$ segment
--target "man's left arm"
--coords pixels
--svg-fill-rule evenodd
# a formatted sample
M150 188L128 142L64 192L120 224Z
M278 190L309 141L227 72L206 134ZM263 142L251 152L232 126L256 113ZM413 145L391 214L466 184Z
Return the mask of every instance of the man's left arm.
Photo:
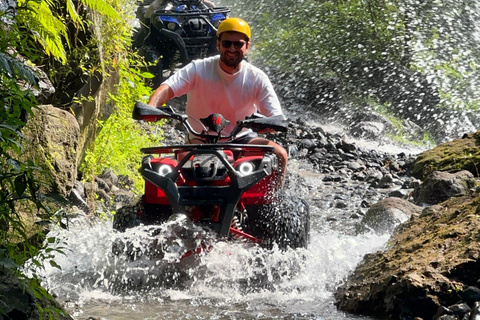
M272 116L281 115L286 119L283 113L280 102L276 93L270 81L265 74L262 80L259 85L260 89L259 94L257 100L257 108L260 113L268 117Z

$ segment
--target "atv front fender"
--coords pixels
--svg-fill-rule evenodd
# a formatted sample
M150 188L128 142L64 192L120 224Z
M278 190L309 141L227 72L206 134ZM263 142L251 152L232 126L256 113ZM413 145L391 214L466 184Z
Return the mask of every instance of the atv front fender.
M190 61L190 58L187 51L185 43L182 38L178 33L176 33L164 28L163 27L160 31L161 34L167 38L168 38L174 41L180 53L180 55L182 63L186 63Z

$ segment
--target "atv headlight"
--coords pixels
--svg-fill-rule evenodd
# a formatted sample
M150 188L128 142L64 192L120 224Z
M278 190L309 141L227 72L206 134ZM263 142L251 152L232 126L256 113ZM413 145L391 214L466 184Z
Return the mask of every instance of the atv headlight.
M238 171L244 175L248 175L252 173L254 171L255 167L253 163L249 162L244 162L237 166L237 171Z
M173 22L169 22L167 25L167 28L172 31L175 31L176 27L177 29L177 24Z
M161 164L158 169L158 173L162 176L165 176L174 170L172 168L171 166L166 164Z

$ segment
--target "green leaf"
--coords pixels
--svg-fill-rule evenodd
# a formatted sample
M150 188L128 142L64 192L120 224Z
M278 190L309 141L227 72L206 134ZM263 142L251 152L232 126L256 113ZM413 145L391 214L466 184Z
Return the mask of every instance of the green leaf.
M27 81L30 84L36 86L38 85L37 75L29 66L9 55L5 53L0 52L0 72L19 79Z
M15 262L8 258L3 258L1 259L0 260L0 266L1 266L5 268L11 269L15 269L19 267Z
M15 171L20 172L22 170L22 166L20 162L14 159L8 159L7 162Z
M58 194L54 193L42 194L44 193L39 193L38 196L44 201L48 200L61 204L65 205L68 204L68 200L62 196Z
M60 270L62 269L60 265L59 265L53 260L49 260L49 262L51 266L56 268Z
M22 174L22 175L17 176L14 181L15 191L17 193L17 197L22 197L27 187L27 185L25 175Z
M99 13L113 18L117 18L120 16L119 15L115 9L109 4L105 1L101 0L82 0L82 3L93 9Z

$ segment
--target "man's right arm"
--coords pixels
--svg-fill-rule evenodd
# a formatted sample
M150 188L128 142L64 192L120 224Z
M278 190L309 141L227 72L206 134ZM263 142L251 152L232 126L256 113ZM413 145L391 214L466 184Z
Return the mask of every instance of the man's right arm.
M160 107L162 106L168 101L174 97L174 93L172 89L167 84L163 83L157 88L151 96L148 104L155 107Z

